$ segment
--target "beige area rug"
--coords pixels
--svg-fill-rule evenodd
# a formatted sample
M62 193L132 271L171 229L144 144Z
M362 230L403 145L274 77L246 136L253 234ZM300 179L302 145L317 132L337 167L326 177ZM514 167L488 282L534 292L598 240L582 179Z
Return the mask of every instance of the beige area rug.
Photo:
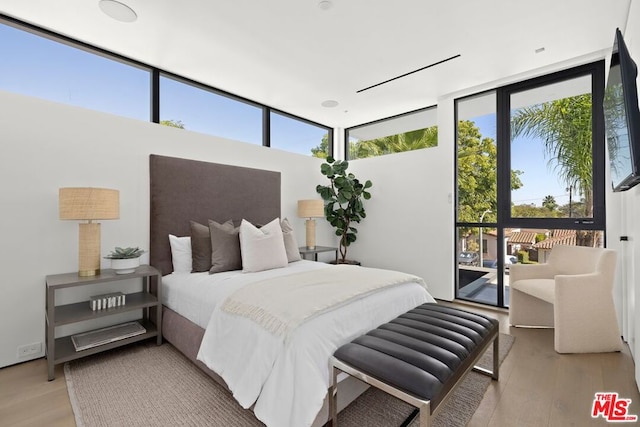
M114 350L65 364L65 374L70 398L78 427L123 426L214 426L234 427L262 426L251 411L243 409L223 388L201 371L172 346L166 343L160 346L149 343L143 343ZM341 427L382 426L398 426L414 410L410 406L377 390L370 388L338 416ZM482 399L491 379L478 373L470 372L437 416L434 426L462 426L466 425ZM500 334L500 361L504 360L514 341L512 336ZM492 353L491 347L481 360L480 365L491 369Z

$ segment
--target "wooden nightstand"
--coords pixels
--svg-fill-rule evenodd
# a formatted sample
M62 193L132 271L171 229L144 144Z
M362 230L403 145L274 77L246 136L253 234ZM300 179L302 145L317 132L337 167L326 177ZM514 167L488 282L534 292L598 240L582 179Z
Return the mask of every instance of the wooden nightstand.
M327 252L335 252L335 260L337 263L338 257L338 247L333 247L317 246L313 249L309 249L305 246L299 247L299 251L303 259L308 259L307 256L309 255L313 255L313 260L316 261L318 260L318 253Z
M48 366L48 378L51 382L55 377L53 365L62 363L156 336L158 346L162 343L161 273L153 267L143 264L132 273L126 274L116 274L112 269L103 269L99 275L88 277L80 277L76 272L46 276L46 354ZM143 317L138 322L146 329L144 333L86 349L77 352L70 336L55 338L55 327L126 312L143 308ZM143 281L143 291L127 294L124 305L101 310L92 310L88 301L55 306L55 292L59 289L132 279L141 277ZM150 287L150 279L153 275L157 277L157 295L152 295ZM151 321L151 310L155 308L155 320Z

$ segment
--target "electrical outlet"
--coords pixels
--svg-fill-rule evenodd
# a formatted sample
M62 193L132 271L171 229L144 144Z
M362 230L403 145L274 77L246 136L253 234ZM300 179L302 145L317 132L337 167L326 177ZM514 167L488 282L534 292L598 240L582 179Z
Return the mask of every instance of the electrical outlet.
M40 342L36 342L38 343L34 343L18 347L18 357L21 358L40 353L42 348L42 343Z

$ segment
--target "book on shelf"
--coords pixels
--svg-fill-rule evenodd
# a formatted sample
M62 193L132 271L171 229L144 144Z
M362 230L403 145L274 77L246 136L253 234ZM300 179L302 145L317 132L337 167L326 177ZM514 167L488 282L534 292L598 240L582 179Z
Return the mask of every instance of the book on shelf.
M138 321L134 321L77 334L72 336L71 339L76 351L80 351L106 344L138 335L146 333L146 329Z
M103 310L111 308L118 307L125 305L126 301L126 294L119 292L115 292L113 293L103 294L90 297L89 303L92 310L94 311Z

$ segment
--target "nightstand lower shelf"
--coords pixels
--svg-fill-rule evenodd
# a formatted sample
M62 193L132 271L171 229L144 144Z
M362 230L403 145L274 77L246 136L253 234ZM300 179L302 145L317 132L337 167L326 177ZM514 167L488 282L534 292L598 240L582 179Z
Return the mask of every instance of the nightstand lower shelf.
M87 349L86 350L76 351L70 336L61 337L55 339L55 357L53 363L58 364L81 358L90 355L98 353L150 338L157 337L157 344L161 345L161 338L158 334L157 328L149 320L136 320L146 329L145 333Z

